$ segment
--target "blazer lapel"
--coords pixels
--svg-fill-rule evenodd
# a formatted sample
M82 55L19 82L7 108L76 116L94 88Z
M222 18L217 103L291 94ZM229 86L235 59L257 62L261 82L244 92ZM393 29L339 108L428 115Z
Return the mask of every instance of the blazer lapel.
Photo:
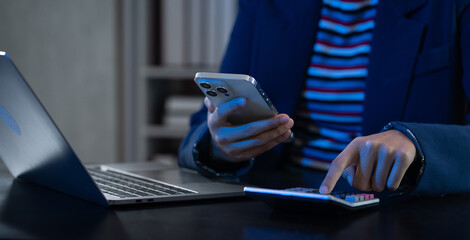
M381 0L378 6L371 50L368 76L366 80L366 85L363 118L363 134L366 135L377 132L390 121L402 120L408 92L411 82L415 60L419 50L425 27L423 24L416 22L405 17L408 14L416 10L425 4L427 0Z

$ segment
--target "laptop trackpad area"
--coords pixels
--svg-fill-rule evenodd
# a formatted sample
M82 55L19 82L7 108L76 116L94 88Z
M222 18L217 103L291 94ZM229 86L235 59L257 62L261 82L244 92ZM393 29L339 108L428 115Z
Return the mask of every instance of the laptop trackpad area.
M200 175L195 171L178 167L177 165L170 165L157 163L145 162L140 163L129 163L107 164L104 165L107 166L124 171L142 176L161 181L167 182L173 184L179 184L202 183L211 182L210 180Z

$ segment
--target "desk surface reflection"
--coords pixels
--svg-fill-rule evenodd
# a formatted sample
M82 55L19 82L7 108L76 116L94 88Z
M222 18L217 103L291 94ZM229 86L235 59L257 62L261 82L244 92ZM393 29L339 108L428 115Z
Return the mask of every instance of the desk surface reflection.
M337 216L291 213L274 211L262 202L241 198L217 199L185 202L129 206L108 209L19 180L14 180L5 168L0 169L0 238L16 238L119 239L308 239L316 238L327 239L360 238L365 239L408 239L469 238L470 231L470 194L399 201L383 201L380 207L343 216ZM322 178L298 173L288 174L271 174L256 181L268 181L264 186L271 187L279 183L296 185L304 181L317 181Z

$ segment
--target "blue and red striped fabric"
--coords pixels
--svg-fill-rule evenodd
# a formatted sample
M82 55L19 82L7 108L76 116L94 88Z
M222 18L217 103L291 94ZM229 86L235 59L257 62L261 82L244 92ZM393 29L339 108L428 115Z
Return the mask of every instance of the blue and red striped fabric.
M361 135L362 127L362 118L365 82L368 72L369 54L371 50L372 32L375 25L376 7L379 0L323 0L323 6L321 12L316 41L314 45L310 64L308 68L307 77L300 101L296 111L294 133L296 137L291 149L292 161L303 166L320 169L328 169L332 160L356 137Z

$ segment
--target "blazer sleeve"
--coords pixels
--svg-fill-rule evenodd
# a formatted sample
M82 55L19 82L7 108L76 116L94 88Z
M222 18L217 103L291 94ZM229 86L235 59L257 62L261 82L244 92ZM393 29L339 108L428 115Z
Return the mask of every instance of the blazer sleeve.
M190 130L180 145L178 159L180 166L190 168L209 175L216 175L220 176L220 172L230 172L231 174L240 175L244 173L243 168L246 164L233 164L227 163L223 166L209 166L204 162L210 159L209 153L211 146L211 137L207 125L207 109L204 105L199 111L192 115L190 123ZM223 61L219 72L228 73L249 74L250 70L252 50L252 41L254 33L256 20L256 13L258 1L250 0L241 0L239 3L239 9Z
M447 194L470 192L470 126L463 125L429 124L396 122L389 124L392 128L397 129L414 141L417 148L419 157L417 162L422 166L407 170L414 172L415 184L409 191L411 195L426 196L435 196ZM470 99L470 13L468 5L461 11L459 28L460 40L460 50L462 79L465 93L468 99Z

